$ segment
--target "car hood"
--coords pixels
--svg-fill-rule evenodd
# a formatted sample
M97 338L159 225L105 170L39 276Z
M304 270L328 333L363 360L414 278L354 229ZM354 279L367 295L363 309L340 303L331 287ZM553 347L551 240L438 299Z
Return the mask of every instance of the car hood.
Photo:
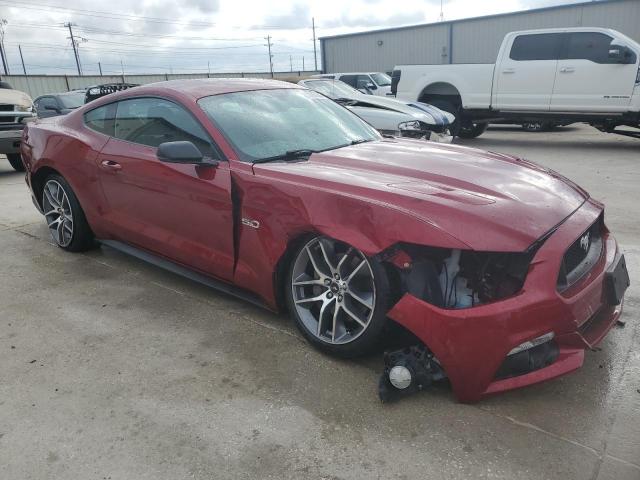
M32 106L32 101L30 97L25 93L21 91L17 90L7 89L0 89L0 104L9 104L27 108Z
M358 105L362 107L381 108L411 116L413 119L420 120L431 125L446 125L451 124L455 120L454 116L433 106L419 102L405 102L391 98L387 98L362 94L353 99L358 101Z
M565 220L588 199L588 194L567 179L552 171L522 159L459 146L445 145L406 139L387 139L311 155L310 160L292 163L280 162L253 165L256 175L269 175L314 189L329 189L389 208L393 208L442 230L475 250L508 252L525 250L546 233ZM424 243L429 245L429 239L425 238Z

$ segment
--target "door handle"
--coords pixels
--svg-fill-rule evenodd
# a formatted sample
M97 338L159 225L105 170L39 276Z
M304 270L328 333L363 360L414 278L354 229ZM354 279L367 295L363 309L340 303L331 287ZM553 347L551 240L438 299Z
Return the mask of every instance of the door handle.
M502 71L503 74L511 74L515 73L515 69L513 68L507 68Z
M560 67L560 72L563 73L571 73L575 71L574 67L562 67L561 69Z
M118 163L114 161L108 160L103 160L101 163L101 167L104 169L112 171L118 171L122 169L122 166Z

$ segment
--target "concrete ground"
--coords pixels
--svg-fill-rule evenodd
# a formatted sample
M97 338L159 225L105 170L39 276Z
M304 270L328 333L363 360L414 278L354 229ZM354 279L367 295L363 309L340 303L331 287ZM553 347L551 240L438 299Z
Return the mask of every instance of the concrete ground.
M587 352L584 368L561 379L493 397L473 406L457 404L446 384L392 405L381 405L376 396L376 384L381 368L381 354L360 361L339 361L320 354L306 344L288 320L160 270L104 247L86 254L69 254L51 245L43 220L32 205L22 176L0 159L0 438L0 478L10 480L45 479L369 479L477 479L482 478L640 480L640 141L601 133L581 126L564 128L552 133L532 133L501 127L465 144L527 157L571 177L607 204L607 221L626 252L633 283L626 296L625 327L613 328L598 352Z

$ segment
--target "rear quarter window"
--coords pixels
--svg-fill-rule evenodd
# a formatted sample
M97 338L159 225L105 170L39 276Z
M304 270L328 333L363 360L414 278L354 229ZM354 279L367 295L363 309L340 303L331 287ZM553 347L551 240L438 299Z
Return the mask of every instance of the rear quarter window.
M115 118L116 104L108 104L89 111L84 114L84 122L87 127L104 135L113 136L115 127Z

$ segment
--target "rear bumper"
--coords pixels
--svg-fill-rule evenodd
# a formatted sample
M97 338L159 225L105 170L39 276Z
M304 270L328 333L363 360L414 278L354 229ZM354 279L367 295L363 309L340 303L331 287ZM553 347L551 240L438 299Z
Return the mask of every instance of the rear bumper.
M622 305L609 305L604 287L605 275L616 259L618 248L614 237L607 232L604 236L604 247L601 257L591 270L572 287L561 293L555 289L561 261L566 250L597 218L601 211L600 206L589 201L569 218L544 244L533 259L524 287L516 296L500 301L471 308L456 310L441 309L407 294L389 311L389 317L412 331L432 350L449 377L456 397L462 402L475 402L488 395L548 380L573 371L582 365L585 349L594 347L603 339L621 314ZM554 332L557 355L552 364L525 374L499 379L496 375L510 351L522 343L549 333Z

